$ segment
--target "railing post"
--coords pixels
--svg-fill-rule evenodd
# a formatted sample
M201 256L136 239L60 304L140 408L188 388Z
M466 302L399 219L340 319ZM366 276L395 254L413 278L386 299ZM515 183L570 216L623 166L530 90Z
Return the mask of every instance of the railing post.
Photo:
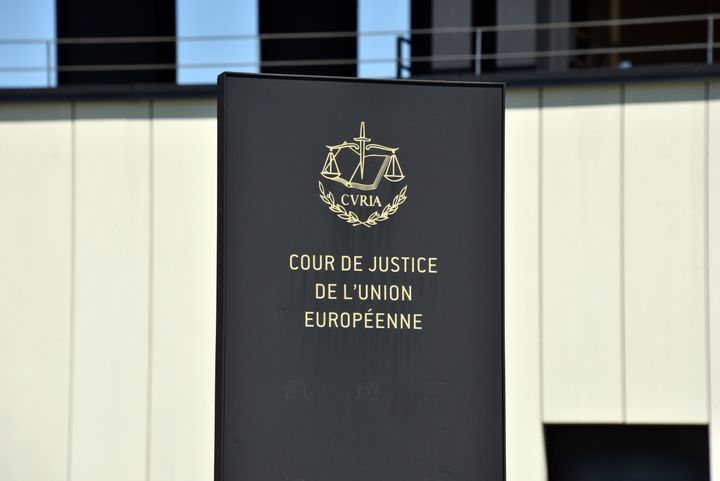
M480 76L482 72L482 64L481 66L482 58L482 31L479 27L475 31L475 75Z
M259 35L256 40L257 44L256 45L256 49L257 61L256 59L257 72L260 73L262 72L262 39Z
M713 15L708 15L707 20L707 41L706 58L706 62L709 66L713 64L713 57L714 35L714 19Z
M409 71L413 67L406 65L403 61L403 45L407 44L409 48L411 45L411 40L400 35L396 37L396 78L402 78L403 71Z
M51 65L52 61L51 59L52 55L51 48L51 41L47 39L46 44L46 74L47 88L52 88L52 74Z
M403 41L402 37L398 35L396 38L396 78L400 79L402 75L402 66L403 68L402 59L402 41Z

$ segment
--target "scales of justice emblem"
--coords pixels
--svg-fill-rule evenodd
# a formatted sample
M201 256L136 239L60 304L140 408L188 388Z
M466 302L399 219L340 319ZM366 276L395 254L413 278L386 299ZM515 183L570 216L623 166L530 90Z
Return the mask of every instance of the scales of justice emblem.
M320 198L337 217L351 225L371 227L390 218L406 200L407 184L388 202L384 204L377 190L383 181L393 184L403 181L405 177L396 153L400 148L371 143L365 132L365 122L361 122L359 136L352 139L356 142L343 141L340 145L327 145L328 152L320 174L323 178L340 184L344 190L336 195L319 181ZM358 208L369 208L373 210L364 220L352 210Z

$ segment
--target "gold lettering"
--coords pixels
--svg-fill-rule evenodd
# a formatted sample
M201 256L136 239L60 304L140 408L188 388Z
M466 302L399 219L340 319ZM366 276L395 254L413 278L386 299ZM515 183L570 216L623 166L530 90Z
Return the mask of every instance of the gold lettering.
M336 300L337 298L336 287L337 289L337 284L331 283L327 284L317 283L315 285L315 298L319 300L322 299L327 299Z
M299 270L306 271L335 271L334 260L334 256L328 255L291 254L289 257L289 268L295 271Z
M297 263L298 255L296 254L291 254L289 257L289 266L291 270L298 270Z

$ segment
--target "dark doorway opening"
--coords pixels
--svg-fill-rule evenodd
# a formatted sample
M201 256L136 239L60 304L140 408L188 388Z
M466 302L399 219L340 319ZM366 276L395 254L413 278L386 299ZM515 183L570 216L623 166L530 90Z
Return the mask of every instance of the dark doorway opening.
M549 481L710 481L708 426L664 425L566 425L554 424L545 426L545 436Z

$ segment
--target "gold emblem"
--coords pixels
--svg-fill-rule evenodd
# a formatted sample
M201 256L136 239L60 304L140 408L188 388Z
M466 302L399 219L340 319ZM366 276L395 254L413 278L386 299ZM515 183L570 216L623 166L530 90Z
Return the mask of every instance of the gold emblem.
M368 142L372 139L365 137L365 122L361 122L359 137L352 138L355 142L344 141L340 144L326 146L328 150L324 164L320 173L323 178L339 184L334 191L325 187L322 181L318 181L320 198L337 217L354 226L371 227L390 218L406 200L407 185L403 186L391 200L385 203L381 198L389 189L381 188L386 181L389 186L403 181L405 177L396 153L400 149ZM366 216L362 210L370 211Z

